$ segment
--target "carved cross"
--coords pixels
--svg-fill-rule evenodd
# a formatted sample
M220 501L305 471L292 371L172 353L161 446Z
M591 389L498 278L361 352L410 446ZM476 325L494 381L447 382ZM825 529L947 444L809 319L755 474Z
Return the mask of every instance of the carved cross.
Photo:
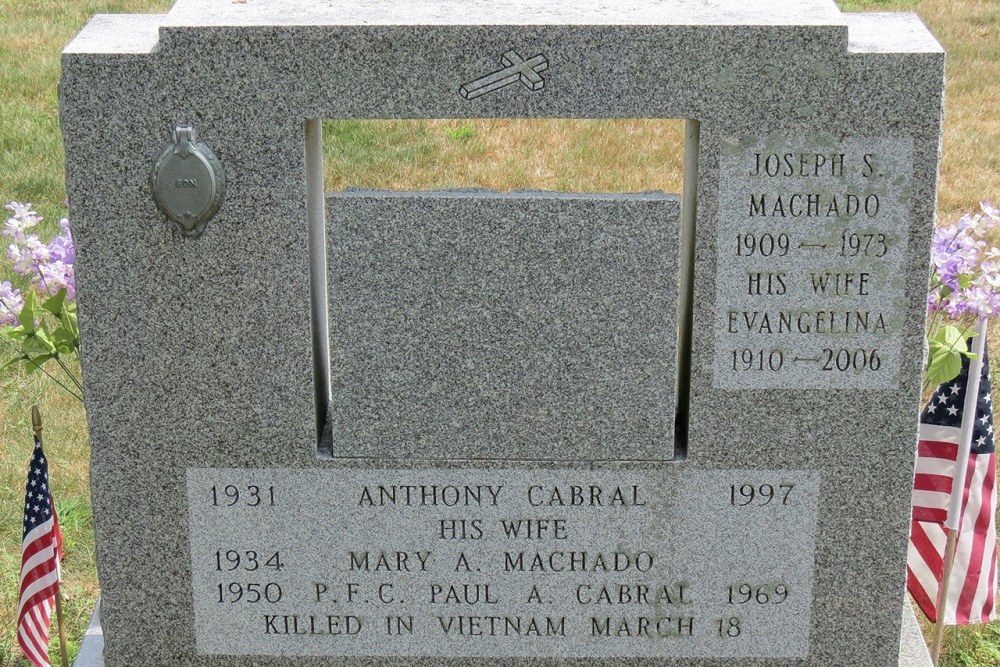
M540 54L525 60L513 49L503 54L500 60L504 68L461 86L460 93L464 99L471 100L519 81L531 90L541 90L544 86L544 81L539 73L548 68L548 60L544 55Z

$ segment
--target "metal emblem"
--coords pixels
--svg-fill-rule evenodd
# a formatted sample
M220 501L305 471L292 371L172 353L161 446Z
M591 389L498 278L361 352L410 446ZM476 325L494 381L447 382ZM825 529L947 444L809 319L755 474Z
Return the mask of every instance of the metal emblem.
M155 201L160 209L169 219L178 224L185 236L198 237L222 205L226 187L225 174L221 163L206 144L198 142L194 128L190 125L177 125L173 133L173 143L165 148L155 164L151 177L151 184Z

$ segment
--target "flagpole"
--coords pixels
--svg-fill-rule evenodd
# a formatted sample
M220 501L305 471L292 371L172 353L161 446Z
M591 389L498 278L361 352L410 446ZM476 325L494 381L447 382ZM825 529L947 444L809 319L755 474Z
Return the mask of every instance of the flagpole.
M60 648L62 667L69 667L68 651L65 634L64 620L61 599L61 566L57 569L59 576L55 593L55 606L56 612L58 633L60 641ZM39 410L37 405L32 405L32 422L34 434L38 439L40 443L42 439L42 422Z
M975 357L970 361L963 413L962 426L947 518L944 525L948 532L945 549L942 576L936 608L937 615L931 647L933 665L937 666L942 645L948 596L957 547L957 539L961 521L962 504L968 465L971 449L985 348L987 318L982 317L978 320L974 348Z

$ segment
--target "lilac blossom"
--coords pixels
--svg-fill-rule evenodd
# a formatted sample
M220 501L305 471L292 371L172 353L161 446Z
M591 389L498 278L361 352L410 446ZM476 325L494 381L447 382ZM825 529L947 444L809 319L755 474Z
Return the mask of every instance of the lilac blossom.
M1000 210L987 201L981 203L981 212L974 215L966 214L954 225L938 228L935 232L932 245L932 261L935 273L935 279L928 297L928 311L932 313L942 311L956 319L964 316L991 317L1000 314L1000 248L988 247L983 237L1000 224Z
M19 290L13 286L10 281L2 281L0 284L0 326L14 325L18 323L18 316L24 304L23 298Z
M49 243L43 243L37 234L30 234L26 231L40 222L42 218L32 209L32 205L10 202L4 207L13 212L13 216L7 220L0 234L11 237L13 241L8 247L7 256L13 263L13 269L19 275L28 279L34 288L43 294L56 295L64 287L67 291L67 299L75 299L74 267L75 251L68 220L64 218L60 221L60 232Z

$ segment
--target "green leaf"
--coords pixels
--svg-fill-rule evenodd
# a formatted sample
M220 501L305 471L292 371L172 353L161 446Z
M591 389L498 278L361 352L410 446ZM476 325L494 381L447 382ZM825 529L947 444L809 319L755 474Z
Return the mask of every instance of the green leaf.
M52 339L59 352L68 354L76 351L78 347L79 343L78 339L64 326L60 326L53 334Z
M44 322L40 326L33 334L27 335L22 344L22 351L26 354L48 354L56 352L56 347L50 335Z
M934 386L950 381L957 377L961 371L963 356L970 357L974 356L968 349L967 340L975 333L968 329L952 325L946 325L934 332L929 338L929 362L926 374L928 383Z
M26 333L31 333L35 331L34 319L35 321L36 299L35 293L32 290L25 299L25 302L18 316L20 324Z
M18 326L19 327L6 327L1 330L3 336L13 341L22 341L26 334L22 327Z
M27 361L28 357L25 355L20 355L7 361L0 369L5 370L10 367L20 364Z
M57 294L49 298L42 304L42 308L59 318L62 312L67 294L66 288L61 288Z
M44 354L29 359L25 361L27 367L26 372L27 374L31 374L40 369L43 364L54 357L54 355L48 354Z
M972 284L972 280L971 276L964 274L959 274L957 277L960 289L965 289L969 288Z
M939 335L938 339L942 345L950 349L957 349L955 348L967 349L967 345L960 329L953 325L946 325L939 330Z
M926 374L928 383L933 386L939 385L951 381L959 375L962 367L961 354L955 350L932 345L931 349L930 358Z
M73 346L75 351L79 349L79 330L76 313L75 304L70 304L70 307L64 308L60 317L60 321L63 327L74 340Z

